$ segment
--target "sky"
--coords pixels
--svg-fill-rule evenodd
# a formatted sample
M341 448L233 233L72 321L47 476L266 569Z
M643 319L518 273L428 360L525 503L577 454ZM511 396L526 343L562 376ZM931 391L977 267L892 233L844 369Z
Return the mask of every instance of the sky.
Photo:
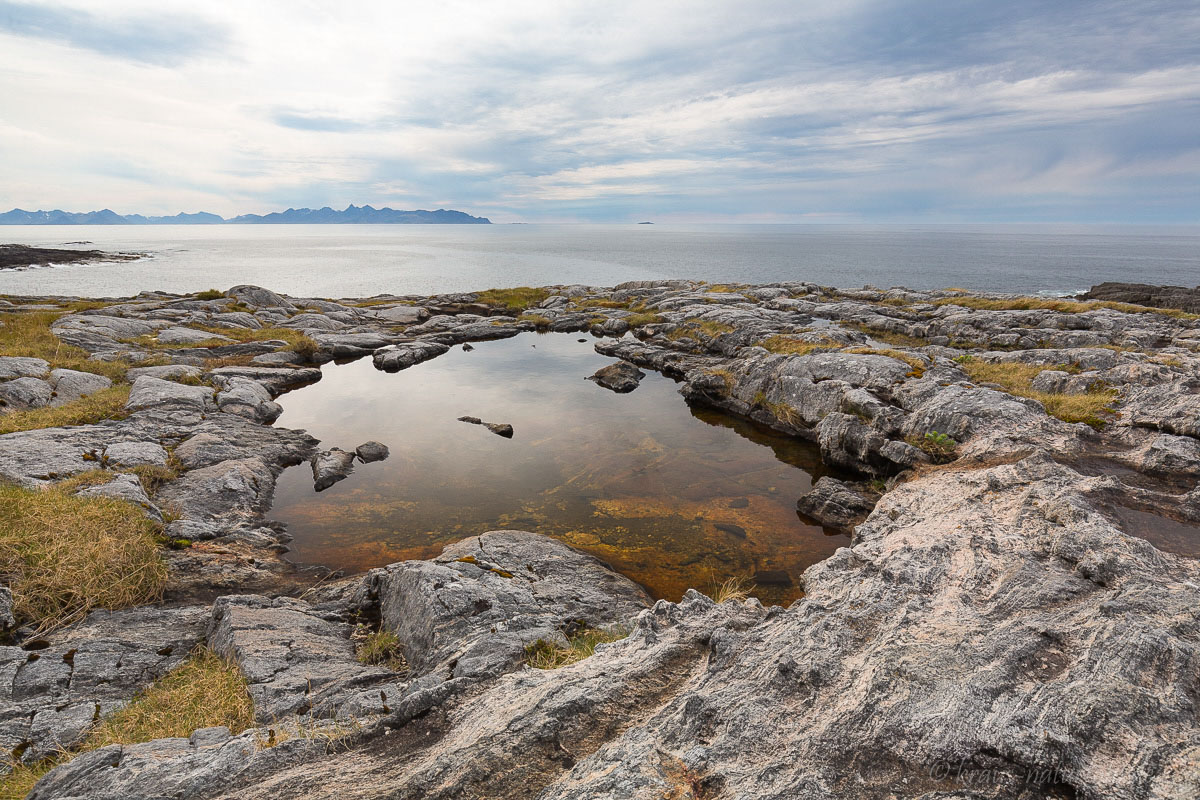
M0 0L0 208L94 210L151 214L208 211L228 216L303 207L454 208L502 222L1079 222L1200 223L1200 4L1195 0L905 2L901 0L682 2L645 0L457 2L283 0L190 2L119 0L29 3Z

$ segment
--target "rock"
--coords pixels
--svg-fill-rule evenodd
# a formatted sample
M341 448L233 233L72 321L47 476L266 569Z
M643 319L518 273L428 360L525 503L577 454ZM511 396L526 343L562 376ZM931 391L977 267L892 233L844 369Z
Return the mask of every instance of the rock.
M475 678L497 675L515 668L523 660L525 645L540 638L553 639L579 625L598 627L624 622L650 602L641 587L609 570L602 562L548 537L522 531L494 531L447 546L435 562L412 561L391 565L370 578L380 599L384 627L399 636L414 679L433 673Z
M84 456L102 451L113 438L113 429L103 426L87 426L75 428L49 428L18 432L0 436L0 478L25 487L34 488L96 467L95 460Z
M646 374L626 361L619 361L599 370L588 378L603 387L618 393L625 393L635 390Z
M118 474L110 481L106 483L88 487L80 490L76 494L80 496L91 496L106 497L123 500L134 504L142 508L151 519L161 522L163 518L160 510L151 501L137 476L132 474Z
M176 380L182 378L198 378L202 372L198 367L180 364L171 364L159 366L138 367L127 370L126 377L131 382L135 382L140 376L148 376L168 380Z
M15 411L46 407L51 403L53 390L48 382L37 378L23 377L0 383L0 411Z
M202 412L213 408L213 389L205 386L189 386L143 374L135 380L125 407L130 411L153 409L166 410L178 409L194 412Z
M222 380L225 388L216 395L217 408L226 413L236 414L263 424L273 422L282 412L282 407L273 401L271 393L258 382L243 377L235 377Z
M0 356L0 380L6 380L24 377L38 378L45 377L50 371L49 363L39 358Z
M1134 283L1105 282L1094 286L1080 297L1085 299L1136 304L1154 307L1178 309L1194 313L1200 313L1200 287L1190 288L1175 286L1158 286Z
M351 636L353 625L325 620L304 601L287 598L272 599L252 595L220 598L214 605L207 636L211 649L237 663L246 679L258 722L265 725L296 713L324 717L337 716L342 707L366 690L373 689L376 712L381 714L390 694L397 701L404 682L398 674L384 667L359 664Z
M261 287L250 285L239 285L227 290L226 296L247 306L270 309L278 309L285 312L292 312L297 309L293 304L276 293Z
M129 467L146 465L166 467L168 457L164 448L156 442L119 442L108 446L104 451L103 456L108 465L120 467Z
M376 350L373 355L373 363L376 368L388 372L395 372L433 358L448 352L449 346L441 343L426 341L413 341L391 345Z
M813 486L812 490L798 501L797 507L800 512L824 525L841 529L848 529L863 521L874 507L875 503L860 493L851 489L843 482L824 475Z
M7 586L0 585L0 631L5 631L15 626L16 622L13 612L13 599L11 591Z
M237 366L219 367L210 371L213 382L223 388L229 388L237 380L250 380L263 386L274 397L284 393L319 381L323 375L320 369L311 367L301 369L261 366Z
M394 342L397 336L391 334L371 332L372 333L336 333L314 334L312 338L317 342L321 350L330 354L336 358L352 358L367 355Z
M49 376L49 382L56 395L51 402L51 406L61 406L97 392L112 386L112 381L108 377L87 372L65 369L54 369Z
M355 453L360 460L364 463L369 463L384 460L388 457L389 453L387 446L375 441L369 441L360 445L356 448Z
M96 611L77 624L20 647L0 647L0 743L5 753L17 753L23 763L32 763L76 743L99 715L106 715L120 708L139 690L181 663L202 638L209 614L207 606L164 608L146 607L113 612Z
M315 490L319 492L346 478L353 470L355 453L344 451L338 448L332 449L315 454L311 461Z
M482 421L480 418L469 416L464 416L457 419L461 421L485 427L492 432L505 438L512 438L514 434L514 430L511 424L503 423L491 423Z
M274 476L270 468L259 458L241 458L191 470L162 488L159 497L165 504L172 504L186 517L199 520L210 520L225 517L237 517L265 512L269 506L274 487Z
M385 323L410 325L418 323L429 317L429 312L424 308L416 306L405 306L401 305L388 308L375 308L371 309L376 317Z
M234 343L235 339L216 333L187 328L167 328L157 334L156 339L160 344L177 345L189 345L212 342L221 342Z

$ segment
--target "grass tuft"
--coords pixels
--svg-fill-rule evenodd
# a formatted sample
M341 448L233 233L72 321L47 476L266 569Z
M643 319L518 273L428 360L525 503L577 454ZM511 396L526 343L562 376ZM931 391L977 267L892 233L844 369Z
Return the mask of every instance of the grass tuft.
M665 318L659 314L647 312L637 312L623 318L632 328L642 327L646 325L655 324L659 324L665 321Z
M70 487L50 487L41 491L0 485L0 573L11 588L17 620L44 630L80 619L94 608L122 609L159 598L168 574L154 539L155 527L137 506L121 500L101 497L76 497L69 493Z
M356 628L353 638L357 640L356 649L356 657L359 663L370 665L381 665L398 672L408 672L408 664L403 655L400 639L393 632L385 630L369 631L361 625Z
M550 291L542 288L519 287L504 289L489 289L477 293L478 301L488 305L503 307L516 311L521 311L540 304L550 296Z
M728 602L743 602L750 597L750 593L754 590L755 586L750 579L740 576L736 576L727 579L721 584L715 587L712 597L717 604Z
M62 406L16 411L0 415L0 434L43 428L91 424L107 419L121 419L127 416L125 408L131 388L127 383L101 390Z
M1102 430L1115 410L1111 407L1118 392L1098 382L1085 394L1048 393L1034 390L1031 386L1033 380L1044 370L1051 369L1071 371L1073 365L1062 365L1051 367L1013 362L990 362L967 356L955 360L974 382L996 384L1010 394L1037 400L1044 406L1048 414L1068 423L1083 422L1098 430Z
M622 626L613 626L608 628L584 628L568 638L569 645L565 647L561 644L540 639L526 646L526 662L531 668L547 670L555 669L576 663L593 655L597 644L614 642L626 638L630 632Z
M171 737L188 737L199 728L225 726L236 736L254 724L253 703L247 691L245 680L238 668L206 648L200 646L186 661L133 698L128 705L100 721L87 736L76 752L68 753L30 765L12 764L13 772L0 779L0 800L16 800L25 796L45 773L84 752L115 744L130 744Z
M210 289L197 293L195 296L197 300L208 301L221 299L225 297L225 293L216 289Z
M85 350L62 342L51 330L51 324L66 313L57 311L39 311L35 312L13 312L0 314L0 355L42 358L48 362L51 369L61 368L94 373L108 377L115 381L123 381L130 364L120 361L110 362L89 360L90 354Z

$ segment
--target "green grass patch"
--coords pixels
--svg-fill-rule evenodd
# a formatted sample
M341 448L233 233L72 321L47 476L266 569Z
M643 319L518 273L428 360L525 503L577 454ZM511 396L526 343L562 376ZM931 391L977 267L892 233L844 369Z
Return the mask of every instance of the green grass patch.
M121 500L102 497L77 497L70 494L71 486L34 490L0 485L0 578L9 585L14 597L14 612L20 622L46 629L80 619L94 608L124 608L158 599L166 581L167 571L155 542L155 526L137 506Z
M507 289L490 289L476 293L479 302L489 305L506 308L515 311L521 311L540 304L550 296L550 291L542 288L522 287L516 287Z
M128 415L124 407L132 387L127 384L120 384L96 392L61 406L10 412L0 416L0 434L43 428L91 424L107 419L121 419Z
M613 626L608 628L584 628L568 638L569 645L565 647L561 644L540 639L526 646L526 663L533 668L546 670L558 668L576 663L593 655L597 644L614 642L626 638L630 632L622 626Z
M1049 369L1070 371L1071 365L1049 367L1015 362L992 362L969 357L962 357L957 360L960 366L974 382L996 384L1008 393L1037 400L1045 407L1048 414L1068 423L1083 422L1098 430L1102 430L1115 412L1112 406L1118 392L1098 382L1085 394L1048 393L1034 390L1031 386L1033 380L1043 371Z

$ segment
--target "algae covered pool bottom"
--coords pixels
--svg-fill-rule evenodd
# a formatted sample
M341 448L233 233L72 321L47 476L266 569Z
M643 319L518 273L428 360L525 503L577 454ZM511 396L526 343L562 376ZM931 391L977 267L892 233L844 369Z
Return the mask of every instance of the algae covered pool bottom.
M758 585L753 593L765 602L785 603L799 596L799 573L850 541L800 519L795 504L823 470L816 447L711 409L689 408L673 381L651 371L634 392L618 395L584 378L614 360L594 352L592 339L575 334L523 334L510 339L474 344L471 353L460 349L392 375L374 369L370 359L325 366L322 381L279 398L284 410L276 425L306 429L327 447L349 450L372 438L391 448L388 460L356 466L353 475L316 494L310 468L306 463L286 470L279 480L271 515L289 526L293 561L356 572L400 560L435 557L446 543L494 529L524 529L550 535L597 556L659 597L676 600L691 586L707 593L729 577L747 577ZM513 425L516 434L509 440L457 419L463 415Z

